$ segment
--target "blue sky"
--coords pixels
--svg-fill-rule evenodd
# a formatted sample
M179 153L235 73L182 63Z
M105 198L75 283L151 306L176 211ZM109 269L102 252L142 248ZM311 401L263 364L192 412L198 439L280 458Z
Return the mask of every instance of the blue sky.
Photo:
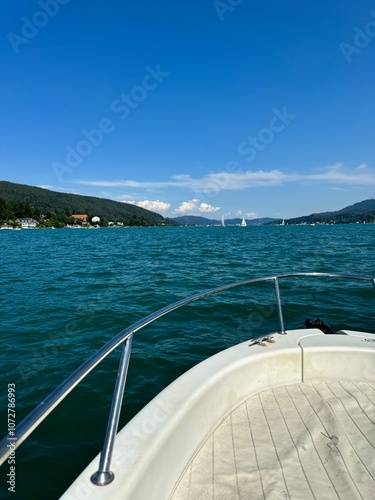
M375 189L375 98L375 2L339 0L323 2L237 0L139 1L20 0L3 4L1 20L1 114L0 179L45 187L58 191L97 196L135 203L168 216L191 214L215 218L236 216L286 218L340 208L373 196Z

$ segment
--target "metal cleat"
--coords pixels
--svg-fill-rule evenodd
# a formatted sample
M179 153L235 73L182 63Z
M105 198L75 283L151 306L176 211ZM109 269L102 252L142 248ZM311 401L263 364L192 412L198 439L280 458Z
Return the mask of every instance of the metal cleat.
M263 339L266 342L271 343L275 343L275 341L272 336L268 336Z

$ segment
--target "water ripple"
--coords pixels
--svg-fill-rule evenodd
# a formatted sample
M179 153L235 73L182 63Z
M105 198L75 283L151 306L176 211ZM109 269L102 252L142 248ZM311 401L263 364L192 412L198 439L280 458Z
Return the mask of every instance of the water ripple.
M375 225L349 225L343 226L168 228L136 228L119 230L81 231L60 230L0 232L1 333L0 340L0 356L3 385L16 382L18 418L25 415L75 368L115 334L142 317L176 300L213 287L266 275L319 271L375 276L373 250ZM277 315L272 284L265 283L209 298L174 312L136 334L121 423L125 422L168 383L205 357L236 343L277 328ZM57 498L98 450L102 442L119 356L116 351L90 375L47 420L18 452L20 498ZM304 317L321 317L336 328L372 329L373 292L366 284L329 283L314 279L308 282L293 280L280 284L284 305L285 321L289 327L303 327ZM32 483L31 478L41 472L52 481ZM71 450L81 446L80 453L72 457ZM5 390L1 395L1 408L5 408ZM335 293L327 293L327 286L334 287ZM60 471L57 462L68 464ZM98 430L93 434L88 431L90 426ZM6 416L2 410L0 418L4 423Z

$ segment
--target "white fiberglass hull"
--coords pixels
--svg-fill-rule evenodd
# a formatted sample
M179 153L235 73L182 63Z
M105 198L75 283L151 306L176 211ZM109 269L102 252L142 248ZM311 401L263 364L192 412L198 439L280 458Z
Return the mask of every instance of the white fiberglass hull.
M302 498L368 498L366 492L374 490L375 465L373 452L375 444L375 427L369 415L374 411L375 357L375 340L373 335L359 332L340 332L336 335L325 335L319 330L289 330L286 335L273 334L274 343L248 341L221 352L191 369L164 390L118 433L111 467L116 477L113 482L103 487L93 485L89 478L98 468L99 456L94 460L63 495L63 500L77 498L147 500L207 498L247 498L252 491L252 498L301 498L300 494L307 488ZM325 387L326 382L329 391L339 383L345 392L351 383L363 389L359 411L364 425L357 432L355 447L350 448L351 419L349 406L343 414L350 424L341 425L335 411L326 413L329 405L312 387ZM293 421L296 414L289 407L291 420L276 417L284 411L273 406L284 391L303 392L302 400L312 390L315 395L314 409L322 408L324 418L311 409L311 416L315 416L315 427L310 428L308 411L305 420ZM256 445L254 449L245 449L245 458L241 458L240 447L244 448L244 430L232 423L244 417L253 422L254 428L246 431ZM253 401L270 400L269 393L277 394L270 406L270 418L266 417L264 407ZM304 452L319 447L323 452L317 456ZM213 448L218 452L222 443L222 451L212 463ZM255 410L266 419L261 426ZM323 481L322 470L330 469L327 476ZM293 435L289 441L285 440L288 433ZM300 464L296 469L295 456ZM285 456L281 456L280 450L284 450ZM280 428L281 434L274 433Z

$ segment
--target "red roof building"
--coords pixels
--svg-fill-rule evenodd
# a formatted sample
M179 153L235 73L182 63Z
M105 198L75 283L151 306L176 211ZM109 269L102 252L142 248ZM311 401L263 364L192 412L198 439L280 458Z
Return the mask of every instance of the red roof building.
M73 214L72 213L71 218L75 220L79 220L83 222L87 222L88 216L87 214Z

